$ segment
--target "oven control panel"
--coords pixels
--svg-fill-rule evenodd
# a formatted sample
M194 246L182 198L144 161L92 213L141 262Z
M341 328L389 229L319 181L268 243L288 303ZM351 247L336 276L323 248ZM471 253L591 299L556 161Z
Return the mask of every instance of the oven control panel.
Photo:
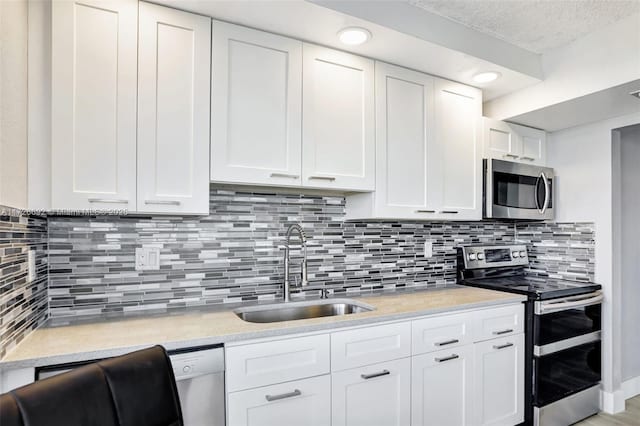
M462 248L462 253L465 269L471 269L497 267L518 266L529 264L527 249L525 245L493 245L491 246L468 246Z

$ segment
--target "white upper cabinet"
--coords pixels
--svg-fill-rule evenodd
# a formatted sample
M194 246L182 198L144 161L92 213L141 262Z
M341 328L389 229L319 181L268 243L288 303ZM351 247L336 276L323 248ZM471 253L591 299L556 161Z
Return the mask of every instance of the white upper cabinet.
M378 62L376 69L376 192L372 194L356 194L347 198L347 218L352 219L372 218L395 219L479 220L482 215L482 176L480 124L482 99L480 90L474 88L432 77L425 74Z
M303 51L303 106L302 185L310 187L362 191L373 191L375 182L374 89L374 64L372 60L346 53L314 45L304 44Z
M85 0L81 1L53 1L52 6L52 197L52 209L121 209L136 210L136 111L138 2L134 0L104 1Z
M437 156L439 168L434 170L442 180L442 193L439 211L440 218L471 220L480 220L482 216L482 175L481 146L482 92L478 89L442 79L435 79L435 134L436 146L440 151Z
M213 21L213 57L211 115L212 136L211 141L211 181L284 186L301 186L302 54L302 43L299 41L235 25Z
M140 2L139 41L138 158L138 212L158 212L207 214L209 210L209 103L210 84L211 22L209 18L147 3Z
M546 165L546 133L542 130L536 129L492 119L484 117L483 121L484 153L485 158L491 158L524 163L529 164Z
M409 217L424 218L436 214L438 189L432 179L436 156L433 131L433 101L434 79L427 75L388 64L376 62L376 187L375 208L380 217Z

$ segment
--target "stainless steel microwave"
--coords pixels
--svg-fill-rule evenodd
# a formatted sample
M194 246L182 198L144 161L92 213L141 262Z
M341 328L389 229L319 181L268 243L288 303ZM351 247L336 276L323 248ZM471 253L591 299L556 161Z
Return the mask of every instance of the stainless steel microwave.
M484 169L484 190L483 194L484 208L483 216L487 218L541 220L554 219L554 202L553 195L554 171L550 168L493 159L485 159L483 163Z

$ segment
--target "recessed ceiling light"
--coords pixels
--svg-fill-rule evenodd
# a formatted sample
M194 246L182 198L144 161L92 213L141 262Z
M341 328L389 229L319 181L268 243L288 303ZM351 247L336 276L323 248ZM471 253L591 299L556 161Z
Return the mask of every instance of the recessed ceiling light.
M487 72L483 72L476 74L473 76L473 80L477 83L486 83L491 82L497 79L501 76L501 73L494 71L491 71Z
M338 32L338 36L341 42L348 45L358 45L362 44L366 42L372 37L371 33L367 30L363 28L359 27L348 27L343 29Z
M635 90L637 91L630 92L630 96L631 95L640 99L640 90Z

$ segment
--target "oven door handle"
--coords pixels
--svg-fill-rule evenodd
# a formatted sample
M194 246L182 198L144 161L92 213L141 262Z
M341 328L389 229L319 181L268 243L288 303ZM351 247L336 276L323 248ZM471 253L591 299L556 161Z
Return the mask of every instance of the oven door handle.
M591 293L596 295L587 298L576 300L571 300L559 302L543 302L539 304L536 314L544 314L552 312L574 308L579 307L587 306L599 303L605 298L601 291L598 291L594 293Z

